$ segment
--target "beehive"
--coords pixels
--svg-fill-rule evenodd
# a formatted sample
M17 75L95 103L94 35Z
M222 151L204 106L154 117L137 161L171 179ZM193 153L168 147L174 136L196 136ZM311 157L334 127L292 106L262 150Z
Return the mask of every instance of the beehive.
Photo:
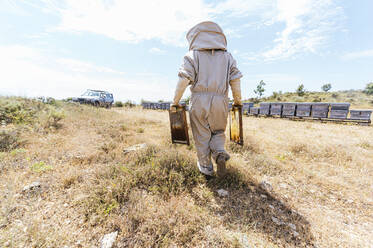
M313 103L312 106L312 117L317 118L326 118L328 117L329 109L329 103Z
M296 116L299 117L309 117L311 113L311 105L313 104L309 103L297 103Z
M282 116L288 117L293 116L295 116L296 108L296 103L283 103Z

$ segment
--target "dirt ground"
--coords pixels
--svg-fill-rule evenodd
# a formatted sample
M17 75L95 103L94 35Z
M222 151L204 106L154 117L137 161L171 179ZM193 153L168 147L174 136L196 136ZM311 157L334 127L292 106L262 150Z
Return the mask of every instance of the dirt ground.
M29 128L23 131L24 147L0 154L0 247L94 247L99 245L104 234L119 231L114 247L372 247L373 221L373 127L327 123L289 121L282 119L244 117L244 146L240 147L227 141L227 149L232 154L227 178L207 181L196 169L196 154L193 142L190 147L170 144L168 112L130 108L97 109L93 107L66 104L64 110L66 114L60 129L45 133ZM143 150L124 154L122 149L142 142L148 146ZM33 182L39 182L40 186L33 189L22 189ZM218 189L228 190L228 196L219 196Z

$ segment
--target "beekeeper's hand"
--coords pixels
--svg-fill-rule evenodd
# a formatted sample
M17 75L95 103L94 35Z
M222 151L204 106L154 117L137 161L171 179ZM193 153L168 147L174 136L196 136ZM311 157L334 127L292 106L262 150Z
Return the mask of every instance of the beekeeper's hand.
M242 105L241 98L241 94L240 79L234 79L236 80L231 80L230 83L231 88L234 101L234 104L237 105Z
M179 77L179 80L177 84L173 101L173 105L179 105L179 102L182 97L185 90L189 83L189 81L188 79Z

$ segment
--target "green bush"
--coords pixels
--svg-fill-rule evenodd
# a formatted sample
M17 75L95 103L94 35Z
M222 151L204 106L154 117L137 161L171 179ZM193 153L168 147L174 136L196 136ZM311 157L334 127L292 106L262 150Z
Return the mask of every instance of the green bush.
M330 90L332 87L330 83L326 84L325 84L320 88L325 92L331 91Z
M62 127L62 124L59 122L66 117L63 111L58 111L54 109L52 109L48 112L46 121L44 125L44 128L50 129L51 128L58 129Z
M33 172L42 173L46 171L54 169L51 167L53 166L48 165L41 161L42 162L34 163L34 164L30 166L30 168Z
M301 84L297 87L296 92L298 96L304 96L306 91L304 86L305 85Z
M120 101L116 101L114 104L115 107L123 107L124 106L122 102Z
M136 104L135 104L129 100L125 102L124 105L126 107L130 107L131 108L136 106Z
M32 123L34 119L35 115L40 108L41 103L34 100L17 98L0 98L0 122L4 121L7 123L21 124L28 123Z
M365 89L364 92L365 93L369 95L373 95L373 82L372 82L368 84L367 85Z
M20 146L19 135L18 131L15 130L11 131L4 130L0 132L0 152L4 152L9 151L16 148Z

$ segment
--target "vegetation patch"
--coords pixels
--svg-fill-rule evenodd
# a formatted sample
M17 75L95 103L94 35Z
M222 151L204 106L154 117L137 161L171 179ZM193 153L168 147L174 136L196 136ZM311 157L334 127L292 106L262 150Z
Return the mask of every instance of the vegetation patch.
M45 164L45 162L41 161L42 162L38 162L31 165L30 168L33 172L42 173L53 169L54 168L50 165Z
M205 182L205 178L198 171L195 160L184 154L174 151L161 151L156 147L148 147L145 151L137 153L132 158L128 157L130 163L122 165L113 165L109 167L103 172L98 172L96 189L87 203L87 208L88 214L96 213L100 214L107 213L106 209L116 203L123 204L128 200L128 194L136 189L143 190L167 198L173 195L177 195L186 192L192 192L193 188L201 183Z
M1 131L0 132L0 152L6 152L16 148L20 146L21 145L19 132L16 130L3 130Z

